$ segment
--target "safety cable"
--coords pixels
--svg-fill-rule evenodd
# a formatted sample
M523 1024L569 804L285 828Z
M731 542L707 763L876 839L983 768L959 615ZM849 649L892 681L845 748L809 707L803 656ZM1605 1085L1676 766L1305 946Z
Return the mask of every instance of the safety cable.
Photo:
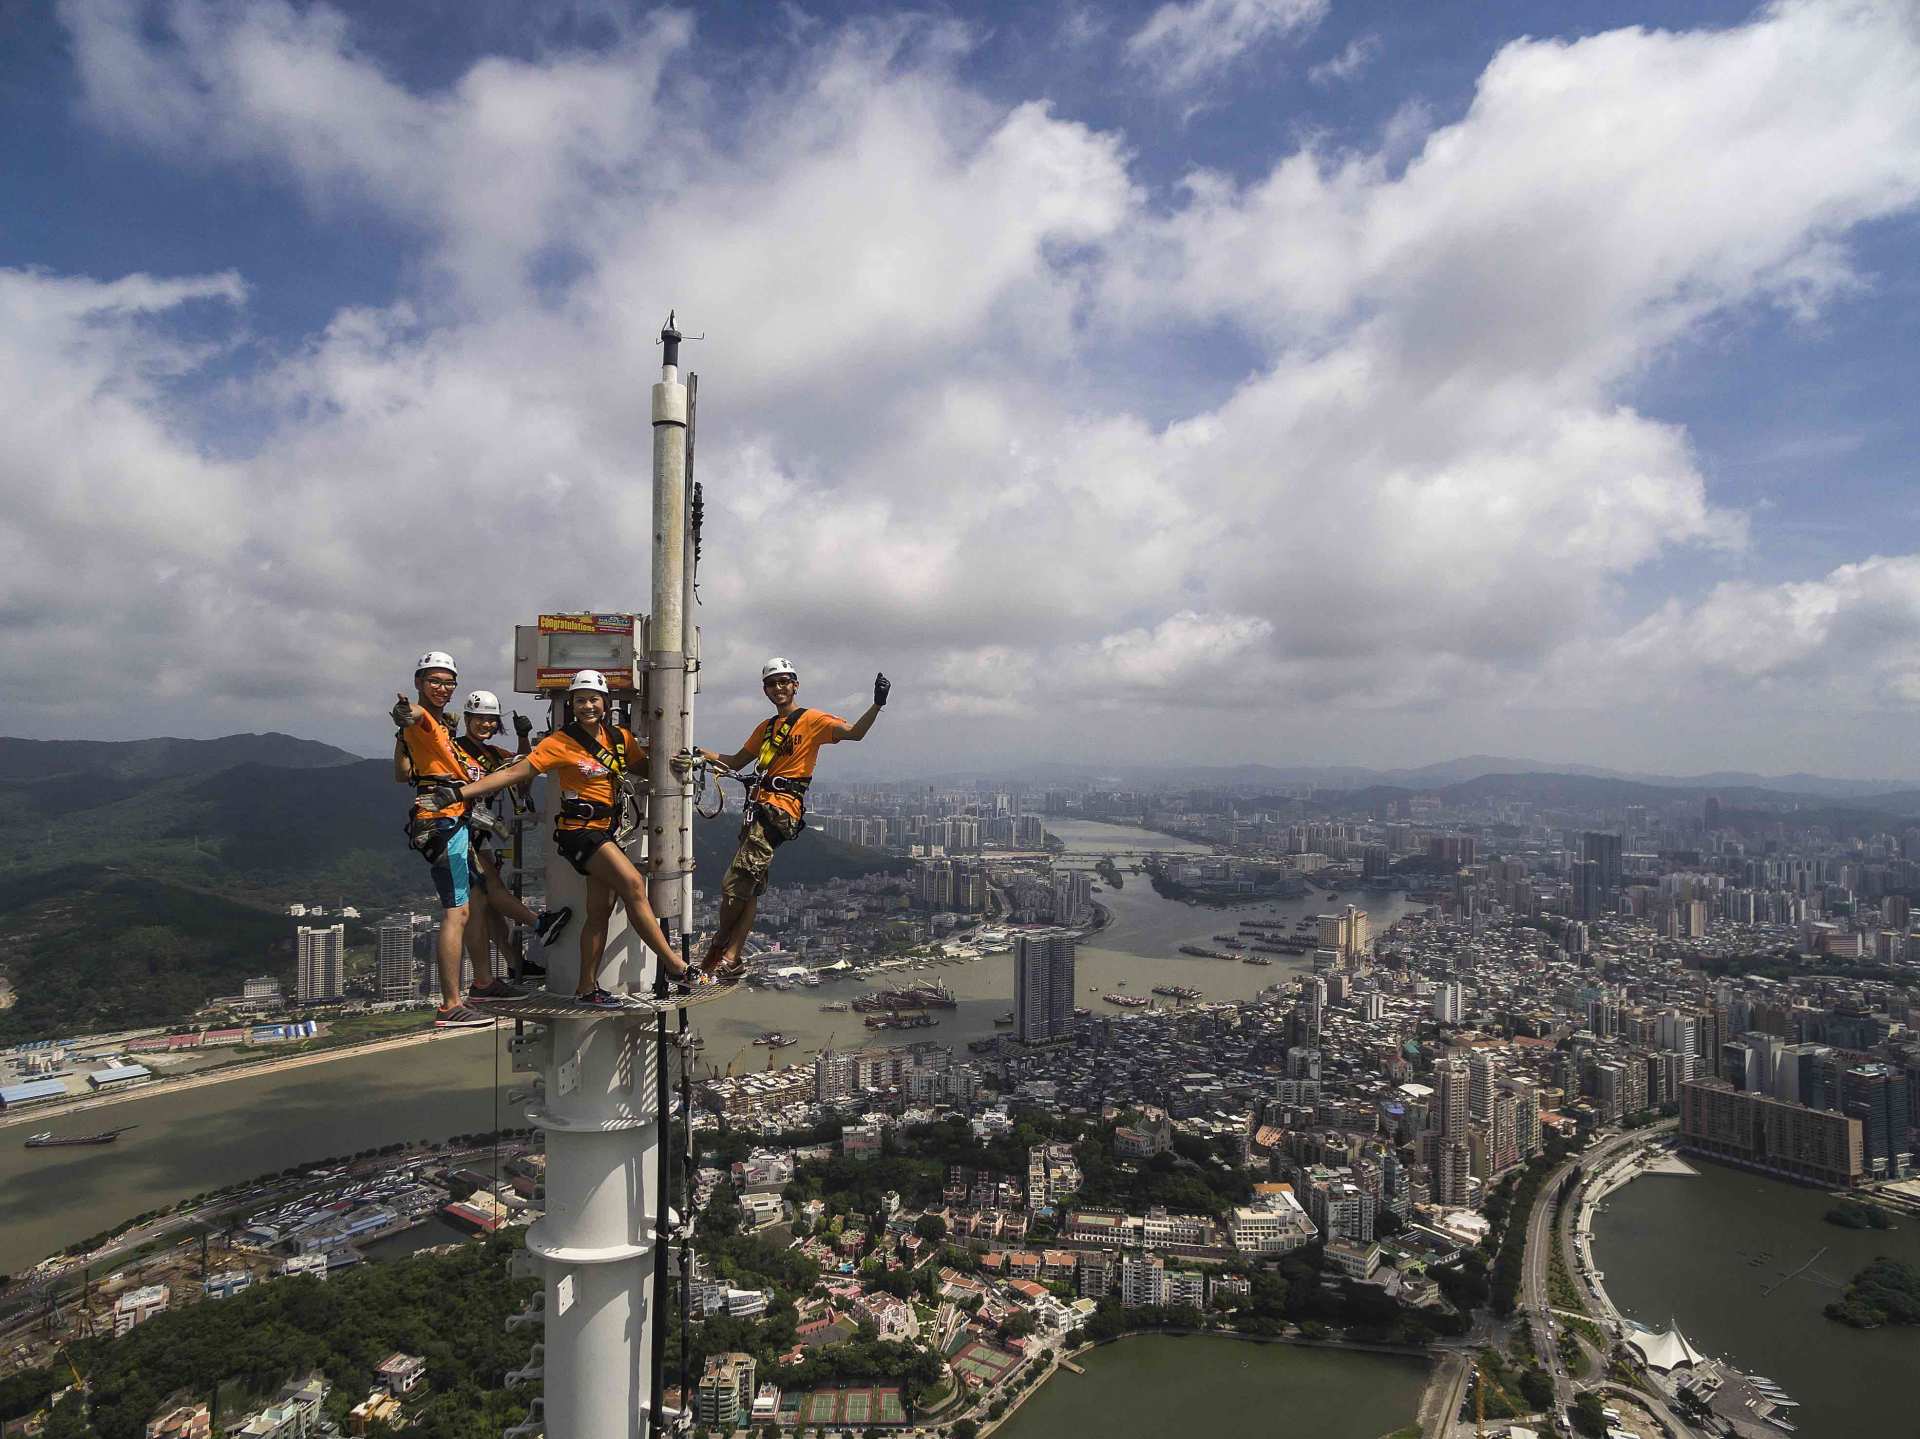
M703 819L715 819L726 809L725 793L719 782L728 779L743 786L743 807L757 784L756 778L739 772L717 761L696 759L691 764L694 789L693 803L696 814ZM710 782L715 802L711 811L702 807Z

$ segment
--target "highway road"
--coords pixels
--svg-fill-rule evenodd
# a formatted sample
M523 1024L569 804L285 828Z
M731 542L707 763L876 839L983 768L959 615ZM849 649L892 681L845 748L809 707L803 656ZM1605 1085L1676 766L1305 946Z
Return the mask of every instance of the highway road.
M1553 1245L1568 1245L1573 1213L1571 1206L1561 1212L1557 1231L1553 1231L1554 1195L1577 1164L1592 1172L1627 1150L1648 1143L1671 1132L1676 1122L1670 1120L1605 1138L1557 1166L1541 1186L1529 1220L1520 1305L1530 1326L1536 1351L1554 1383L1556 1408L1564 1413L1572 1404L1577 1389L1558 1352L1550 1310L1548 1271ZM1679 1426L1675 1432L1683 1435L1691 1431ZM1569 1260L1569 1273L1575 1268Z

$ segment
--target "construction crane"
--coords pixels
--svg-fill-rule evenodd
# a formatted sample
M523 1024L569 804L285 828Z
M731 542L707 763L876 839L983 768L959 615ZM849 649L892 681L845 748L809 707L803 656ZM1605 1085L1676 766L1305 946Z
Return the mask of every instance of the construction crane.
M749 1045L741 1048L728 1062L725 1068L725 1077L731 1078L739 1059L745 1055L751 1046Z

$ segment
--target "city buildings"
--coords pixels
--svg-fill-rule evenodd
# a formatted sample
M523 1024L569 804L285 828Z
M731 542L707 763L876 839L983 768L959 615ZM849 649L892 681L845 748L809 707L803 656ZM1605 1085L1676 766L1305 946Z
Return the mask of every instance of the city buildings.
M157 1284L136 1288L120 1296L113 1305L113 1331L116 1338L124 1335L140 1324L169 1308L172 1295L166 1286Z
M1864 1172L1875 1178L1903 1178L1910 1165L1908 1082L1904 1074L1881 1062L1847 1068L1840 1077L1840 1111L1860 1123Z
M1345 961L1351 961L1369 952L1371 945L1370 920L1368 913L1349 903L1341 914L1319 916L1317 921L1318 941L1321 948L1334 951Z
M391 917L380 926L378 932L376 983L378 997L384 1002L407 1002L417 997L414 948L414 916L410 913L402 913Z
M297 929L297 950L298 972L296 998L302 1004L337 1001L344 996L345 929L343 923L325 927L300 925Z
M1076 938L1066 931L1040 932L1020 935L1016 943L1014 1008L1016 1037L1023 1043L1033 1043L1065 1035L1072 1021L1074 997Z
M1858 1185L1866 1175L1861 1119L1773 1099L1763 1094L1738 1090L1723 1079L1690 1080L1681 1086L1680 1136L1683 1147L1708 1156L1807 1183L1840 1186Z
M756 1365L752 1356L741 1351L708 1356L695 1393L695 1418L697 1423L716 1427L723 1433L730 1433L750 1418L756 1393L755 1376Z

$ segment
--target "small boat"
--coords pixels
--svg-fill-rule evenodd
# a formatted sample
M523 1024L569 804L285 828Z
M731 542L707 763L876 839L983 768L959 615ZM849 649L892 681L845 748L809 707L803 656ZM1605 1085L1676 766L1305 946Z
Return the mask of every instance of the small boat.
M992 1023L997 1026L1011 1026L1015 1021L1015 1015L1010 1011L1002 1015L994 1017Z
M129 1125L114 1129L87 1135L59 1137L48 1131L33 1135L24 1141L24 1146L32 1148L47 1147L69 1147L102 1145L116 1142L120 1134L139 1126Z

